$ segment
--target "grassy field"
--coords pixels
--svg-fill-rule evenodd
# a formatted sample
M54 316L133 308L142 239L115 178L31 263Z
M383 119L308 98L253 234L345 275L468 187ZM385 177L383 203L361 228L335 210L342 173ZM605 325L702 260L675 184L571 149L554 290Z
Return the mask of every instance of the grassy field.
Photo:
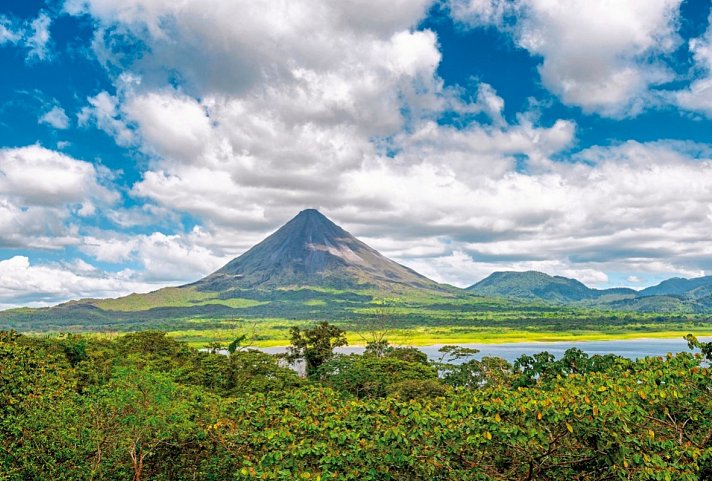
M233 308L255 307L267 303L263 301L259 301L251 299L236 298L222 299L218 297L217 293L197 291L193 288L173 288L169 287L145 294L133 294L120 298L91 300L92 305L104 310L109 311L136 312L159 308L168 308L202 306L213 304L223 305Z
M691 322L664 329L654 325L638 326L634 329L619 328L592 330L565 330L517 329L496 327L466 328L459 326L416 327L396 329L389 332L387 338L392 345L413 346L423 346L441 344L477 344L530 342L593 341L656 338L680 338L690 333L700 336L712 336L712 324ZM167 330L169 336L187 343L193 347L201 348L215 342L226 344L245 333L250 339L249 345L256 347L268 347L285 346L289 344L289 330L292 326L307 327L314 323L310 321L277 319L266 319L235 324L222 328L201 328L198 321L193 329ZM346 330L349 346L364 346L369 334L359 330L354 330L352 325L336 321L335 324ZM102 330L102 331L81 331L100 337L113 337L122 335L125 331ZM58 332L27 331L27 334L57 336Z
M366 344L364 333L373 328L374 320L387 326L389 341L394 344L412 345L546 341L586 341L612 339L678 337L691 332L700 335L712 334L712 316L704 314L684 313L638 313L517 301L468 295L432 295L419 293L395 298L380 299L377 292L310 288L263 291L237 290L219 293L202 292L189 287L164 289L145 295L133 295L118 299L74 301L56 308L42 309L23 309L0 312L0 328L42 334L65 332L100 333L107 335L150 329L164 330L174 337L199 348L213 341L227 343L246 333L255 346L281 346L289 344L289 328L327 321L338 325L348 332L348 340L353 345Z
M531 329L516 329L491 327L475 328L464 328L460 326L416 327L396 329L389 332L387 336L390 343L396 345L420 346L440 344L493 343L528 342L585 341L615 340L649 338L680 338L689 333L694 333L701 336L712 335L712 325L701 325L697 323L688 323L667 329L661 329L654 325L640 326L635 329L615 329L555 331ZM289 329L293 326L306 327L312 323L307 321L281 320L261 320L253 324L247 323L242 327L234 327L222 329L190 329L169 331L170 336L196 347L202 347L212 342L228 343L245 333L252 338L251 344L257 347L285 346L289 344ZM346 330L349 345L365 345L368 336L367 332L354 330L350 324L335 323Z

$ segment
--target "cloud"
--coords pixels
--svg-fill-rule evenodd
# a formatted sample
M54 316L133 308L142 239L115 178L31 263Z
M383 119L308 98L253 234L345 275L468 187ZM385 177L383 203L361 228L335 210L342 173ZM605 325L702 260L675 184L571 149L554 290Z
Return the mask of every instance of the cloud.
M199 228L190 233L169 235L157 232L148 235L116 236L95 237L89 236L84 238L80 250L100 261L120 264L128 262L139 263L142 267L140 278L145 281L158 282L192 282L212 272L228 262L233 256L218 253L219 249L199 245L206 241L204 234Z
M425 13L427 1L399 1L398 9L373 21L357 13L367 6L345 2L291 2L289 9L271 2L183 2L68 2L65 7L71 13L89 12L100 22L94 50L110 64L121 64L123 71L116 96L104 91L91 99L78 118L81 125L95 125L114 136L120 146L136 143L153 159L142 180L133 186L133 195L173 210L192 213L208 225L237 229L269 226L271 220L290 211L288 204L300 204L327 198L337 187L341 172L355 169L376 151L372 139L395 135L416 118L435 115L454 100L435 73L440 57L433 32L412 30ZM127 35L147 48L140 57L125 58L120 54ZM483 97L493 102L487 108L497 110L496 99L483 90ZM228 18L243 18L239 30ZM167 71L176 81L168 88ZM123 87L126 78L131 78L130 87Z
M699 274L710 267L712 256L705 233L712 227L712 159L703 157L690 146L664 142L644 144L628 142L614 147L589 149L580 154L581 162L575 164L549 163L547 168L534 173L508 172L501 176L489 177L482 175L474 182L430 161L422 164L397 169L384 158L348 176L349 191L345 195L353 204L334 211L359 233L371 239L375 247L413 267L439 273L438 278L463 285L470 284L493 270L538 268L555 274L582 273L599 284L606 284L602 274L608 271L633 272L662 272L672 274ZM424 238L438 239L429 253L416 252ZM371 209L357 207L357 198L376 207ZM461 263L462 255L470 256L471 261ZM391 242L380 242L384 237L391 238Z
M712 14L708 20L708 28L705 34L699 38L690 40L689 45L689 49L693 56L697 76L692 82L688 88L680 90L674 94L677 104L684 109L704 113L709 117L712 116Z
M231 228L265 226L274 215L283 216L290 204L331 206L343 204L345 195L351 195L349 173L359 171L365 163L380 157L377 146L353 124L317 125L310 123L290 125L276 117L278 112L266 113L247 107L242 100L234 99L227 103L199 102L184 95L163 91L132 98L125 108L127 115L136 125L148 147L159 159L133 188L134 195L155 201L161 206L189 212L210 224ZM498 127L475 124L461 130L426 119L415 122L410 133L398 133L388 141L389 148L401 152L390 161L402 167L432 161L476 182L482 176L501 176L516 164L515 156L522 155L528 158L532 167L546 162L548 156L566 147L572 142L575 126L569 121L557 121L549 128L536 127L524 116L517 125L505 125L499 115L502 100L486 85L480 106L468 106L469 110L489 111L498 121ZM359 194L354 192L352 201L359 203ZM374 171L371 176L376 181L378 173Z
M49 49L50 37L50 31L51 19L47 13L41 12L38 17L31 21L27 30L25 41L26 45L29 49L27 56L27 61L42 61L47 60L52 56Z
M203 153L213 139L212 131L213 127L208 110L208 106L179 93L167 91L149 93L129 98L124 107L125 114L137 124L144 141L161 156L178 160L190 161ZM112 114L115 114L115 102L112 106Z
M39 123L45 123L57 129L67 129L69 126L69 119L65 112L62 108L58 106L54 106L53 108L43 114L39 119Z
M20 29L13 20L4 15L0 17L0 45L7 44L5 43L15 44L19 42L22 38L22 33Z
M0 245L51 248L60 248L65 245L77 243L78 237L76 222L80 217L92 215L96 205L113 205L118 199L118 194L109 186L106 172L87 162L78 160L61 153L35 145L25 147L0 149Z
M67 300L86 297L116 297L134 292L146 292L156 289L157 285L134 279L135 273L129 270L112 273L102 272L80 259L70 262L50 264L33 265L27 256L15 256L8 259L0 260L0 309L29 305L36 307L56 304Z
M681 41L676 32L681 0L655 0L605 1L593 2L585 0L450 0L450 12L455 19L472 27L494 25L513 34L515 43L541 59L539 71L544 86L558 96L564 103L581 107L585 111L612 117L634 116L644 109L661 102L654 88L673 79L674 75L661 59L674 51Z
M105 62L140 74L145 81L165 85L166 75L177 71L181 81L193 89L211 93L220 92L243 93L251 87L259 85L265 76L275 81L292 78L296 65L307 71L322 71L337 62L356 64L355 59L367 60L379 53L372 50L395 32L407 30L423 17L430 0L399 0L374 20L374 16L364 14L380 7L378 2L371 0L364 2L295 1L288 4L263 0L255 2L240 1L228 2L217 0L176 2L165 0L147 2L139 0L70 0L65 3L65 10L71 14L89 13L100 22L95 42L95 49ZM139 55L127 55L120 48L127 40L144 47ZM239 19L239 28L235 28L235 19Z
M27 147L0 149L0 190L3 196L16 199L24 206L36 205L53 206L70 203L80 203L85 200L92 198L110 202L116 200L116 195L101 184L101 174L93 164L78 160L61 153L35 145Z
M505 17L516 13L518 9L517 3L510 0L449 0L448 7L453 18L461 22L474 26L495 26L504 27L504 23Z
M36 18L21 23L18 19L9 17L4 15L0 15L0 45L7 44L11 44L23 47L27 50L26 61L30 63L48 60L52 59L51 48L51 37L50 28L52 20L50 16L45 12L41 11Z
M123 118L118 108L118 101L117 97L110 95L107 91L102 91L96 95L87 99L89 105L82 108L77 115L78 124L85 127L90 126L94 126L112 136L119 146L129 146L133 144L135 140L134 133Z

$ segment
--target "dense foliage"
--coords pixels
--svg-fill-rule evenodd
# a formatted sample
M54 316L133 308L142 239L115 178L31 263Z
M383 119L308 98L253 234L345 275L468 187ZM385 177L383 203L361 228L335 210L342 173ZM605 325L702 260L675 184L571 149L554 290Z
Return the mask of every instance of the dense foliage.
M324 356L304 380L277 358L257 351L234 349L230 356L196 350L156 332L130 334L109 340L72 336L41 338L0 331L0 481L63 480L298 480L712 480L712 372L707 365L712 347L691 337L690 344L703 352L630 361L613 356L592 356L573 349L557 360L546 354L524 356L512 365L499 358L474 359L474 352L454 347L443 349L443 359L433 364L412 349L383 348L363 356ZM338 331L323 328L320 332L338 340ZM323 344L313 337L306 347Z

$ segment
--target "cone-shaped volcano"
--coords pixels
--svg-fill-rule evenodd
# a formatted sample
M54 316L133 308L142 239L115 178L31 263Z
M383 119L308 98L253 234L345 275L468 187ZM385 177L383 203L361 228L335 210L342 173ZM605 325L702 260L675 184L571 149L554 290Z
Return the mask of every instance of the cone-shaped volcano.
M270 236L214 273L194 284L198 289L208 291L225 291L231 289L268 289L297 286L313 286L339 289L362 288L385 288L389 290L404 288L421 288L442 290L443 286L385 257L338 226L316 210L308 209L301 212Z

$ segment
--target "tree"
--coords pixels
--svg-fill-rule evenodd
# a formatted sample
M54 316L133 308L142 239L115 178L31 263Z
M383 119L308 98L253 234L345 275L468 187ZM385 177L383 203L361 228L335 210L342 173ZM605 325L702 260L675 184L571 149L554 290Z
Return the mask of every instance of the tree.
M385 351L384 356L387 357L397 359L404 361L418 363L426 365L431 365L426 353L423 352L414 347L388 347Z
M692 350L696 349L700 349L702 354L708 361L712 361L712 342L700 342L693 334L689 334L684 338L688 343L688 347Z
M437 379L425 379L421 380L406 380L390 384L385 388L388 395L405 401L412 400L428 400L443 396L447 393L448 386Z
M515 387L526 387L536 385L538 381L552 378L556 378L557 374L560 374L558 367L555 363L555 356L545 351L530 356L525 354L516 359L513 366L515 371L520 375L515 382Z
M72 367L74 367L81 362L89 359L87 351L87 341L84 337L74 334L67 334L62 339L61 344L66 357Z
M127 475L134 481L151 478L152 474L171 469L165 462L167 455L176 455L189 448L198 428L197 423L202 413L203 407L216 401L194 387L188 390L173 382L167 375L131 367L115 369L112 381L90 393L88 401L92 422L92 434L95 447L94 460L97 471L111 473L107 477L115 479L129 479Z
M234 353L240 349L247 338L247 337L244 333L236 338L229 344L227 349L230 355L234 354Z
M282 391L298 387L305 382L294 371L286 367L279 366L277 357L257 350L246 350L233 352L229 357L226 372L221 375L225 385L225 393L232 395L257 392Z
M249 349L254 344L254 340L256 336L257 328L257 322L253 321L250 326L249 331L240 335L236 338L228 345L227 349L230 355L234 354L234 353L245 349Z
M512 376L512 366L503 358L486 356L479 360L473 358L480 350L449 345L442 347L439 351L443 355L436 364L444 382L454 387L479 388L486 386L501 386L510 384Z
M353 354L348 356L339 356L330 360L322 365L315 376L324 384L337 390L347 392L358 397L382 397L386 395L389 386L407 381L422 381L429 380L439 383L437 379L437 370L431 366L416 362L412 362L389 357L381 357Z
M366 343L366 353L380 357L384 355L389 347L389 343L387 337L397 326L395 314L395 304L398 299L382 299L373 302L374 307L370 309L366 317L360 323L356 333Z
M309 376L313 375L318 368L327 361L334 357L334 349L338 347L348 345L348 343L343 330L324 321L310 328L302 330L297 326L290 328L290 338L291 344L288 348L286 359L292 364L296 362L303 361L305 365L306 374Z

